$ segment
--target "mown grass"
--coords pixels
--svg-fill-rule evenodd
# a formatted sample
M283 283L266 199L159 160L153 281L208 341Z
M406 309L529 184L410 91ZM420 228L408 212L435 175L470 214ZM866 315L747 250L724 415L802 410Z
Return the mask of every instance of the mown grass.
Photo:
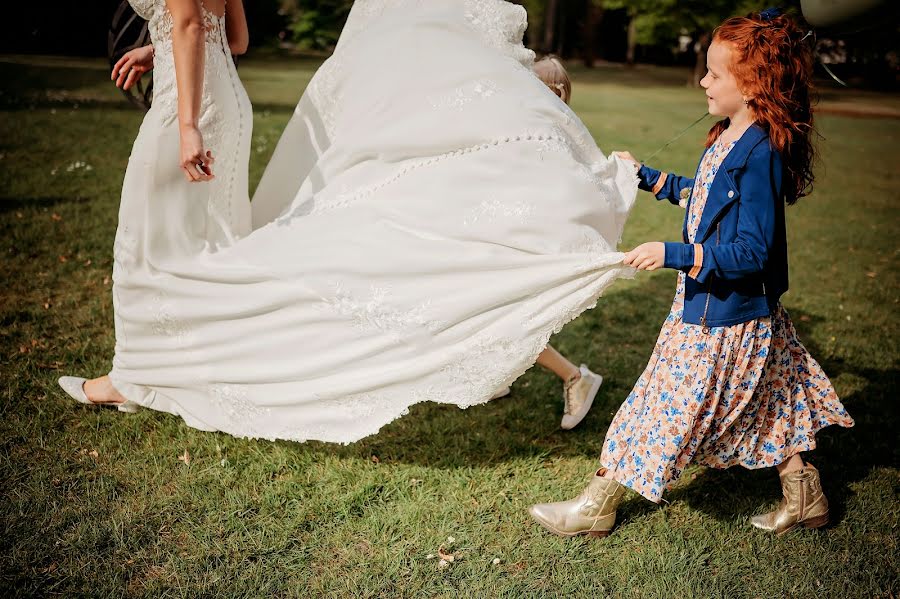
M791 290L784 298L804 341L824 366L858 425L852 430L824 430L811 460L820 468L835 520L831 528L776 538L750 528L746 518L777 503L779 491L774 472L690 468L661 508L631 494L620 510L621 524L608 540L561 540L530 523L524 509L534 501L572 497L594 469L608 422L643 368L674 293L673 272L648 274L615 286L597 306L553 339L561 351L602 371L606 380L589 418L574 432L559 431L560 385L550 374L534 368L514 385L511 397L469 410L423 404L379 434L350 446L251 441L191 430L171 416L145 411L132 416L74 405L55 385L61 373L95 375L107 372L113 348L110 290L111 252L122 173L142 116L120 99L101 61L37 57L0 58L0 237L4 263L0 302L3 401L0 405L0 471L2 490L0 580L5 595L126 596L535 597L894 597L900 594L897 553L900 522L897 384L898 334L898 120L820 116L822 163L815 193L790 210ZM681 71L603 67L589 73L575 67L574 106L605 151L622 148L645 157L704 112L703 95L684 87ZM251 176L255 184L316 62L247 59L239 69L256 107ZM679 237L680 212L643 194L626 229L624 245ZM695 167L705 128L699 125L653 161L662 168L685 172ZM444 570L433 557L442 545L457 558Z

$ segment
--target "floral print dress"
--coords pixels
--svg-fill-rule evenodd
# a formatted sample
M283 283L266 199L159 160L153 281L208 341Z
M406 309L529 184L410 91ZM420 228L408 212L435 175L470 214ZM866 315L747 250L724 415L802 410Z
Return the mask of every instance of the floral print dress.
M750 468L773 467L798 453L815 449L815 432L834 423L848 428L854 425L820 366L799 341L789 316L780 303L772 315L731 326L704 328L682 321L686 275L681 271L672 308L663 325L649 363L611 423L604 444L601 460L617 481L655 502L659 502L665 489L675 482L691 461L719 469L739 465ZM688 236L693 243L713 178L733 145L716 142L704 155L695 183L687 217Z

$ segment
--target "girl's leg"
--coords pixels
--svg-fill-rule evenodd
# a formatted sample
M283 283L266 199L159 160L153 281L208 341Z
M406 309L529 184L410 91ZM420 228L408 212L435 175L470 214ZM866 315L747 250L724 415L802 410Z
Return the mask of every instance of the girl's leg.
M547 346L537 359L537 363L545 368L552 371L565 382L577 380L581 376L580 369L561 354L550 345Z
M805 465L801 454L798 453L793 455L787 460L776 466L776 468L780 476L784 476L787 473L802 469Z

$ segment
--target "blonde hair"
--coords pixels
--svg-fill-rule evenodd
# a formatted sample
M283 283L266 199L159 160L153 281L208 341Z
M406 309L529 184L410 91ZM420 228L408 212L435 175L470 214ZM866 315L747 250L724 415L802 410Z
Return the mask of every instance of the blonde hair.
M534 63L533 69L538 78L544 83L558 96L567 104L570 102L571 94L571 81L567 72L560 60L553 56L547 56Z

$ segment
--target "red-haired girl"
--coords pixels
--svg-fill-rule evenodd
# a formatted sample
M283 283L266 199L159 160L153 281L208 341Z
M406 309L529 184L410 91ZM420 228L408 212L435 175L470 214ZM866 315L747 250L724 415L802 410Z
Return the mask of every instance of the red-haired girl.
M682 242L646 242L626 254L625 262L643 271L665 267L680 270L676 295L648 365L609 427L601 456L602 465L581 495L573 500L532 506L530 514L554 534L606 536L614 525L616 508L627 486L655 503L691 461L720 469L738 465L750 468L777 467L785 497L776 511L752 518L752 525L782 534L798 527L816 528L828 522L828 503L822 491L817 470L802 460L801 453L815 448L815 432L829 425L853 426L826 375L797 338L792 322L779 301L789 285L783 203L792 204L812 188L813 129L810 100L811 54L803 32L791 18L773 9L727 20L716 30L708 54L708 71L702 82L711 115L725 117L712 128L694 179L665 173L637 164L641 188L686 209Z

